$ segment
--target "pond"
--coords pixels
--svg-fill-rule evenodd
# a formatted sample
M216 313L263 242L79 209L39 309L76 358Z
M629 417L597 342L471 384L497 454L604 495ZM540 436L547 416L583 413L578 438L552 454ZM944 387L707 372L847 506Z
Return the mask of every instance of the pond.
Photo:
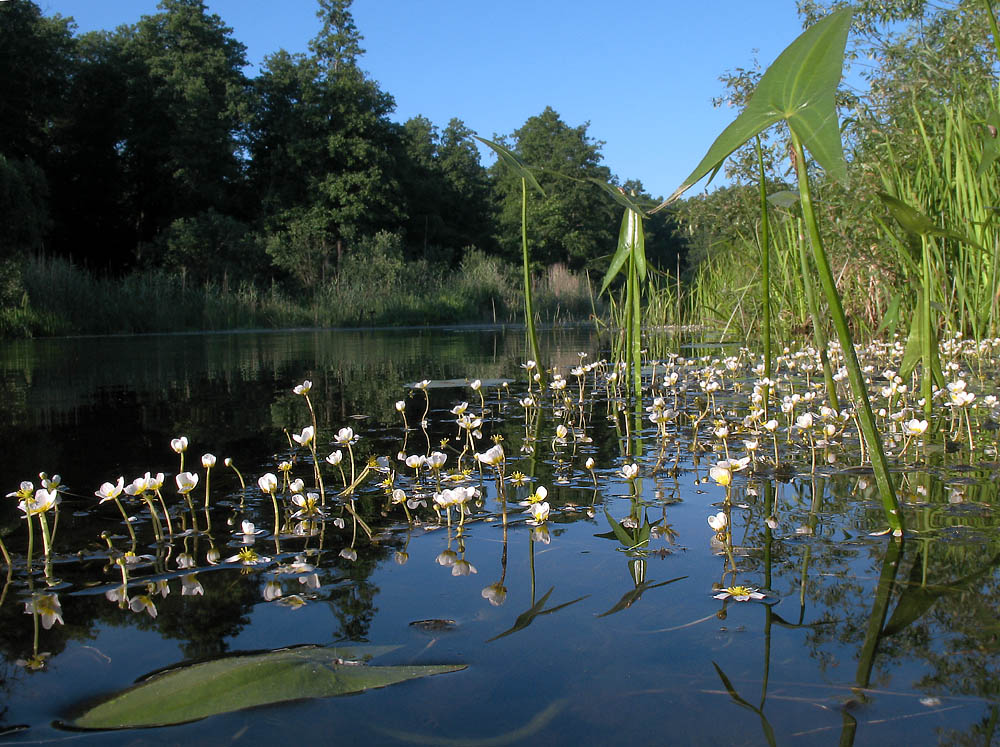
M548 330L540 343L552 373L526 368L522 330L478 329L312 331L43 340L0 347L4 457L0 533L13 561L2 566L0 731L10 743L57 741L109 744L332 739L345 743L476 745L547 743L815 744L990 743L998 721L998 576L995 345L949 350L949 377L978 395L972 404L942 408L937 438L907 430L916 395L890 371L892 349L879 349L871 373L908 527L904 541L879 534L887 526L850 417L822 408L811 356L790 352L781 359L770 430L752 412L756 361L739 348L706 348L677 339L651 341L642 403L624 398L606 358L609 342L586 329ZM46 507L39 472L60 476L57 506ZM198 483L185 495L175 477L183 471Z

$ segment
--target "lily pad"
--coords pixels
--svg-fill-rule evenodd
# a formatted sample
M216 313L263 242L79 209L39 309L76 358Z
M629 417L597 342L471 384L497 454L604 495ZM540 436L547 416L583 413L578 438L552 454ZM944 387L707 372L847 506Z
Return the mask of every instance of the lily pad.
M366 661L397 647L325 647L307 646L255 654L232 656L173 668L156 673L132 687L106 699L66 723L69 727L83 729L117 729L174 725L252 707L297 700L353 694L431 675L457 671L467 668L464 664L405 666L370 666Z

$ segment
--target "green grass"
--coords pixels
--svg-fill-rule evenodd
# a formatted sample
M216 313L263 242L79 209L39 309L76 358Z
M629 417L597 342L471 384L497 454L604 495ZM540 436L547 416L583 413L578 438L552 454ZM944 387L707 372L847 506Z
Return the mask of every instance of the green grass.
M458 269L442 271L423 260L407 262L389 247L346 256L339 271L311 295L289 291L277 283L263 289L250 283L185 284L179 276L153 269L118 277L96 274L59 257L31 257L21 268L28 303L0 310L0 333L4 338L66 334L119 334L255 328L397 326L461 323L523 323L518 268L474 250L468 251ZM537 278L536 322L556 324L585 320L591 315L591 302L585 277L556 266Z

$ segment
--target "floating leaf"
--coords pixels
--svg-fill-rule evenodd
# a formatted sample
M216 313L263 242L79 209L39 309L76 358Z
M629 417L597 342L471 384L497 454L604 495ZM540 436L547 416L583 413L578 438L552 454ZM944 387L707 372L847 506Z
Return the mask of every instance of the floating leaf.
M370 666L365 661L397 647L308 647L281 649L259 654L233 656L183 666L159 672L138 684L95 705L67 723L70 727L86 729L113 729L162 726L183 723L247 708L295 700L354 694L422 677L465 669L467 665Z
M676 191L656 209L661 209L675 200L685 191L709 172L717 172L727 157L751 138L783 119L823 169L834 179L841 180L846 177L846 164L844 159L836 110L835 95L840 80L847 37L853 11L845 9L831 14L806 30L784 50L764 74L743 111L718 137L700 163Z

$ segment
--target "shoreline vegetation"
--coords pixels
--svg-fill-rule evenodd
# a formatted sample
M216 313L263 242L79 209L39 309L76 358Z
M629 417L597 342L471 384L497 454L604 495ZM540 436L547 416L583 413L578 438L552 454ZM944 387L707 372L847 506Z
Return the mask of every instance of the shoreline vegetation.
M841 122L827 143L806 142L800 164L789 157L795 113L759 121L768 75L756 65L723 73L717 105L733 107L746 131L696 171L722 169L730 182L712 191L660 203L638 181L612 174L586 124L571 127L550 107L487 145L509 156L484 167L474 133L457 118L442 128L423 117L393 123L394 100L363 71L361 40L346 0L318 0L318 31L307 54L274 53L253 79L246 76L244 47L201 0L162 0L158 12L112 32L76 34L72 19L47 15L31 0L0 4L0 47L17 51L0 83L0 337L311 327L414 326L460 323L593 323L630 332L627 356L636 361L643 334L662 326L702 325L755 345L799 346L832 338L831 302L820 298L813 237L823 236L831 284L854 340L907 339L907 368L937 371L933 342L953 334L982 340L1000 335L1000 182L995 178L1000 147L996 62L1000 52L991 0L959 0L942 4L857 0L819 81L816 64L806 65L825 104L824 120ZM815 28L843 3L801 0L803 26ZM844 61L866 60L860 89L839 81ZM620 232L622 205L636 218L628 235ZM796 69L776 63L771 79L792 79ZM812 195L807 216L799 190ZM535 295L526 318L526 289Z
M27 303L0 310L0 338L103 334L124 334L331 327L397 327L454 324L524 324L517 267L472 250L455 270L433 274L424 262L394 262L366 275L348 271L312 296L292 293L275 283L265 290L247 281L186 283L183 277L159 270L133 272L122 277L101 276L60 257L31 257L21 269ZM586 322L607 306L592 297L586 274L555 265L535 277L536 323L552 325Z

